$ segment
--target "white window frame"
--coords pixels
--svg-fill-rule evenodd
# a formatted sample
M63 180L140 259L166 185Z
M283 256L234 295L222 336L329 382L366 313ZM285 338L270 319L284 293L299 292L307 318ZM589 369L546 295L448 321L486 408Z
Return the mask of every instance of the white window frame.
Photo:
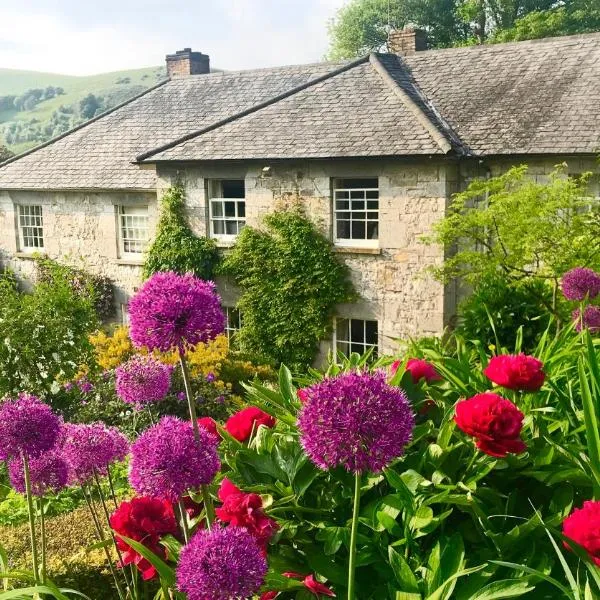
M337 317L334 319L333 338L333 347L336 354L341 351L340 346L346 343L349 347L350 354L352 350L351 346L356 345L362 346L363 348L360 354L364 354L368 349L373 348L373 357L377 357L379 350L380 326L379 321L375 319L361 319L349 317ZM361 321L363 324L363 342L352 341L352 321ZM373 344L365 342L367 337L366 332L367 323L375 323L377 328L377 342ZM349 340L341 339L340 332L339 321L349 321L348 329L349 335L348 334Z
M242 315L241 311L237 308L233 306L224 306L223 309L225 313L226 319L225 328L225 332L229 342L234 338L237 332L241 329L242 323ZM233 314L235 310L237 313L237 327L233 327L231 326Z
M209 180L207 188L210 229L210 236L219 241L227 243L233 243L236 239L240 232L246 224L246 209L245 186L245 180L233 178L231 179L213 180ZM244 198L229 198L224 196L222 190L222 184L226 181L243 181L244 185ZM234 203L234 214L226 217L226 203ZM226 233L227 223L235 223L236 233L232 234ZM224 233L219 233L215 231L215 223L223 223L223 229ZM220 211L215 211L217 206L220 206ZM243 208L243 215L239 214L242 212ZM214 214L218 212L221 214Z
M122 325L129 326L130 322L129 312L128 307L128 303L122 303L120 304L121 314L121 321Z
M361 179L379 179L377 178L366 177L364 178L337 178L333 179L332 191L333 213L333 236L334 244L338 246L353 247L378 248L379 244L380 204L379 184L375 187L362 188L346 187L338 187L338 182L342 180ZM363 222L365 226L365 238L342 238L338 236L338 213L350 213L350 220L342 219L349 222L350 230L350 235L352 235L352 222ZM369 223L377 223L377 238L367 238ZM365 202L363 209L352 208L352 201ZM365 213L365 219L351 219L354 213ZM367 209L369 200L371 202L377 201L377 209ZM344 202L345 200L349 203L347 209L343 208L338 208L338 202ZM352 194L363 193L363 198L351 198ZM377 198L367 198L368 193L372 193L377 192ZM376 213L376 219L368 219L368 216ZM341 194L347 194L348 198L337 198Z
M19 249L20 252L29 253L39 252L44 250L44 226L43 205L37 204L19 204L16 206L17 212L17 222ZM33 230L26 235L25 229ZM38 246L33 242L38 241Z
M116 207L117 215L119 255L122 258L127 258L140 259L143 255L148 246L149 240L149 218L147 205L123 204ZM134 230L144 232L141 237L126 237L126 232ZM139 218L143 219L143 223L132 224L127 224L126 219ZM132 251L127 248L128 243L135 244L140 244L140 250ZM144 210L144 214L139 213Z

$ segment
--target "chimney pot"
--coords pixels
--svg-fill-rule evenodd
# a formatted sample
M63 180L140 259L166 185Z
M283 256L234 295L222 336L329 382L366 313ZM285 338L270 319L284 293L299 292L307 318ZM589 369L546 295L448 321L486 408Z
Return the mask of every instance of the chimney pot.
M390 52L398 54L402 56L407 56L412 55L419 51L427 50L428 46L427 41L427 33L423 30L412 28L407 28L402 30L397 30L391 31L388 37L388 48Z
M178 50L175 54L167 54L166 59L167 74L168 78L191 76L189 75L206 74L210 72L210 60L209 56L198 52L193 52L191 48L186 47L182 50Z

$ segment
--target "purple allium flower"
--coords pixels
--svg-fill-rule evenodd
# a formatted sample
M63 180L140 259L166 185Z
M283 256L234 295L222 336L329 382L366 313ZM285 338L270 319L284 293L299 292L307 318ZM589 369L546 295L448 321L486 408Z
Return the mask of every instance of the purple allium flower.
M200 439L196 441L191 423L171 416L165 416L158 423L141 434L131 447L132 456L129 479L132 486L138 494L167 498L175 503L188 490L198 488L202 485L210 483L220 468L220 462L217 451L218 440L203 428L199 430Z
M58 453L54 451L49 451L38 457L29 460L30 477L32 493L35 496L44 496L47 492L56 493L66 486L69 478L69 466L65 459ZM8 467L10 481L12 486L18 493L26 494L24 475L23 462L21 458L16 457L10 460Z
M264 581L268 569L266 560L257 542L246 529L233 526L225 528L215 527L211 531L199 530L181 551L177 573L177 583L179 590L186 594L187 600L226 600L250 598L258 592Z
M564 274L562 278L562 288L563 294L567 300L581 301L587 298L592 299L600 294L600 274L589 268L585 268L577 267Z
M205 378L206 382L211 383L215 381L215 377L214 373L211 372L207 374Z
M600 307L591 305L585 307L583 317L583 326L591 332L589 333L600 333ZM581 333L582 327L579 308L573 312L572 317L576 324L576 330Z
M147 404L161 401L167 396L171 382L171 368L151 356L137 355L115 369L116 381L115 385L117 394L122 400L139 408Z
M109 427L101 422L89 424L66 424L63 429L62 442L62 452L70 467L72 482L84 483L94 476L94 471L101 475L106 474L109 465L114 462L123 460L129 452L129 445L125 436L116 427Z
M187 397L185 392L180 392L178 393L177 394L177 399L180 401L186 401Z
M61 420L53 413L52 409L35 396L23 393L19 395L17 399L8 399L0 404L0 460L18 456L24 452L30 457L36 457L49 450L55 445L62 426Z
M394 459L400 456L411 437L414 426L414 416L405 393L401 389L387 385L384 372L366 373L350 372L326 379L303 390L304 402L297 421L301 434L301 442L310 459L319 467L325 470L340 466L351 472L379 472Z
M216 292L214 283L196 278L193 274L179 275L173 272L158 272L148 279L129 303L130 329L130 336L136 348L144 346L151 350L156 349L165 352L174 349L184 350L186 346L192 346L212 340L224 331L225 318L220 305L220 299Z

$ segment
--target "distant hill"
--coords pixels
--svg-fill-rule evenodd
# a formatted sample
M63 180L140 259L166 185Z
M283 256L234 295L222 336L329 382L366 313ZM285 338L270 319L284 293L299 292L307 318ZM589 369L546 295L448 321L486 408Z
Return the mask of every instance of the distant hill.
M151 87L166 77L165 67L150 67L143 69L120 71L89 76L72 76L40 72L5 69L0 69L0 146L4 145L12 151L18 153L49 139Z

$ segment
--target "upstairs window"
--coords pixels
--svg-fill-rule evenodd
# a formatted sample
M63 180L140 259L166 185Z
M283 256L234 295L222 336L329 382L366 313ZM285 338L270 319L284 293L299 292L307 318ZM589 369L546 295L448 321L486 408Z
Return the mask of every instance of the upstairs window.
M208 184L210 227L210 233L212 237L226 241L233 241L246 223L245 198L245 183L243 179L237 180L211 180Z
M18 212L19 249L23 252L34 252L44 249L43 220L43 209L41 205L18 205Z
M119 229L119 237L120 255L123 257L134 257L138 258L145 250L148 244L148 206L132 206L124 205L118 207Z
M379 235L379 187L377 178L346 178L333 180L334 221L334 240L336 244L356 246L376 246Z
M348 356L352 353L357 353L361 355L368 351L369 349L373 349L373 356L376 357L378 350L378 322L374 320L336 318L334 330L334 339L336 351Z

